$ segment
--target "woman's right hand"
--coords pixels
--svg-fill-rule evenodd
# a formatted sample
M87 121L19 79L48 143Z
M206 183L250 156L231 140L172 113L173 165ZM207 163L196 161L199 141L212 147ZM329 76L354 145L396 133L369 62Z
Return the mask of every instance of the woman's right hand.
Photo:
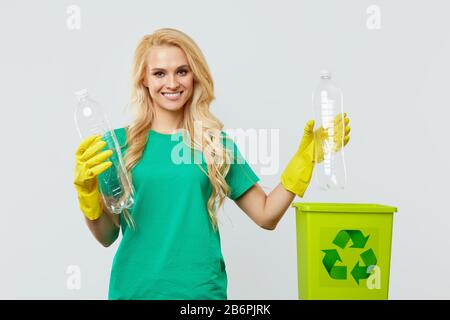
M77 149L75 157L76 161L74 184L78 194L78 199L80 208L84 215L90 220L95 220L99 218L102 213L102 209L100 201L100 194L98 190L98 175L107 169L112 165L112 162L106 161L112 154L112 150L106 150L99 153L106 145L106 142L102 140L100 135L94 135L88 137L81 142Z

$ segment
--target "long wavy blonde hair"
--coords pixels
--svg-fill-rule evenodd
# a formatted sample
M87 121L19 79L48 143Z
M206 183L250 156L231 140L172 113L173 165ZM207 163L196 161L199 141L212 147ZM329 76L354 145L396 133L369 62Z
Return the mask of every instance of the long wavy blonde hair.
M140 160L147 142L148 134L155 116L155 110L148 88L143 84L147 68L147 58L153 46L175 46L183 50L186 56L194 77L194 89L192 95L184 107L184 115L182 124L183 142L192 148L192 152L199 150L204 156L208 171L206 172L200 164L197 165L208 177L212 187L210 197L207 202L207 208L210 220L215 230L217 230L217 211L222 205L230 190L225 178L229 170L232 156L223 141L230 138L222 134L223 124L210 112L209 107L214 98L214 83L208 65L201 51L194 41L186 34L178 30L170 28L163 28L143 37L136 48L132 69L131 100L131 106L135 116L131 125L127 128L126 141L128 148L125 154L125 166L131 180L131 170ZM128 224L134 226L134 222L127 209L124 216ZM198 122L202 125L199 130Z

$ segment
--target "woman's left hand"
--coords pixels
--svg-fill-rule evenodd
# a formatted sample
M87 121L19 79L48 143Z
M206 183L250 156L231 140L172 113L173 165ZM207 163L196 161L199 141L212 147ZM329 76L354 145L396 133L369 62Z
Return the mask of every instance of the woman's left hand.
M332 144L323 143L323 139L329 139L328 131L321 127L314 132L314 120L309 120L304 129L304 133L298 149L294 156L288 164L281 176L281 182L285 189L303 198L304 193L309 185L316 160L319 164L323 159L323 153L322 145L329 146L333 152L337 152L344 146L348 143L350 130L349 123L349 119L345 112L343 116L339 114L334 120L335 129L340 127L344 119L344 130L337 130L333 137Z

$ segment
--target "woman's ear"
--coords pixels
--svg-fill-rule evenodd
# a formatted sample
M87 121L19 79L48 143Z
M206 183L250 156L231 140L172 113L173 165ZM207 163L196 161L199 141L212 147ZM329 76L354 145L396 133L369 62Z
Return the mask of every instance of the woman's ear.
M148 88L149 87L148 83L147 74L147 68L145 68L145 71L144 76L142 82L143 85Z
M147 78L145 75L142 81L142 84L146 87L148 88L149 87L148 84Z

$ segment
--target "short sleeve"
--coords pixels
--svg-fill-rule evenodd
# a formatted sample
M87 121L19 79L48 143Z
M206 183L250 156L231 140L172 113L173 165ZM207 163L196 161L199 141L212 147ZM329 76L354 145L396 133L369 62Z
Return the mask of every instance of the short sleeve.
M223 142L230 155L230 168L225 178L226 181L229 186L230 190L228 197L233 200L237 199L241 196L256 183L260 180L256 174L252 169L240 152L237 146L231 137L230 138L225 132L224 135Z

